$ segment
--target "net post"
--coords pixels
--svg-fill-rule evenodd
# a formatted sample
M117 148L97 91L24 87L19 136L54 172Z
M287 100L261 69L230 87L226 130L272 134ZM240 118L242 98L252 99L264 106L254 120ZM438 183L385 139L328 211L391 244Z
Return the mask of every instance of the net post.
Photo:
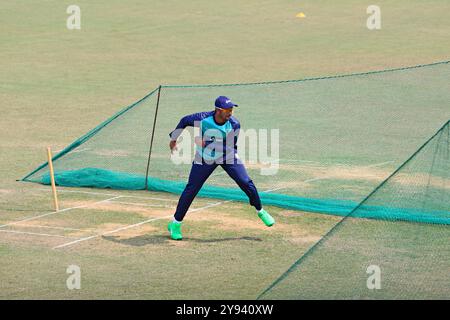
M145 190L148 190L148 179L150 164L151 155L153 143L154 135L156 124L158 111L160 99L160 97L162 85L161 84L158 88L157 99L155 113L153 124L152 132L150 140L149 152L147 164L145 179Z
M52 191L53 195L54 206L56 211L59 211L59 206L56 188L54 172L53 164L52 159L52 155L51 148L49 147L47 147L47 151L48 163L50 171L50 175Z

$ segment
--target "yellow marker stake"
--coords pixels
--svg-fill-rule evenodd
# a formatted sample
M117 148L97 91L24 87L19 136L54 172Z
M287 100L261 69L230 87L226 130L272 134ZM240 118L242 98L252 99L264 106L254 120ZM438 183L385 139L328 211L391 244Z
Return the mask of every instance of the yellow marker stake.
M59 207L57 195L55 182L53 165L52 160L52 155L51 148L49 147L47 147L48 165L49 163L50 173L51 183L53 194L55 210L58 211L59 211Z
M301 12L297 14L296 17L300 18L304 18L307 16L302 12Z

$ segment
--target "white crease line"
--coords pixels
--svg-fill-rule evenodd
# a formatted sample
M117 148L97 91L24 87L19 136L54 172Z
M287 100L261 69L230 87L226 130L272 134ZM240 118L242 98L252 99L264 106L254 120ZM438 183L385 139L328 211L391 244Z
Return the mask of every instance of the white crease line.
M195 212L203 210L211 207L218 206L218 205L234 201L232 200L225 200L227 201L222 201L210 204L206 206L202 207L189 210L188 212ZM173 216L172 214L171 216Z
M368 165L367 168L375 167L380 166L382 166L386 164L392 163L395 161L391 160L393 161L388 161L376 164Z
M146 199L162 201L165 201L178 202L178 200L172 199L168 199L153 197L143 197L127 195L124 195L121 197L126 198L143 199L143 200Z
M42 228L55 229L69 231L81 231L85 232L90 231L85 229L80 229L65 227L47 226L40 225L36 225L22 224L19 223L15 225L20 227L35 228Z
M305 180L302 182L310 182L319 180L328 179L327 177L323 177L319 178L314 178ZM279 187L277 188L271 189L264 191L263 190L263 194L265 192L269 192L276 191L281 189L285 189L288 187Z
M90 148L86 148L78 150L76 149L70 152L71 153L78 153L90 150Z
M100 234L95 235L83 238L54 247L53 249L57 249L69 246L74 244L92 239L121 231L140 226L147 223L158 220L166 219L172 217L173 214L162 217L149 219L135 224L126 226ZM234 200L227 200L218 202L199 208L192 209L187 212L191 213L199 211L222 204L231 202ZM282 189L282 187L264 191L263 193L270 192L275 190Z
M107 235L132 228L137 227L150 222L158 220L165 219L169 218L173 216L173 214L167 216L156 218L149 219L135 224L126 226L99 234L83 238L60 245L53 248L53 249L57 249L69 246L74 244L92 239L106 235ZM231 200L226 200L228 201L223 201L219 202L199 208L193 209L188 211L188 213L196 212L202 210L219 205L225 203L233 201Z
M222 172L215 173L211 175L211 177L214 176L222 175L226 173L226 171L220 171Z
M58 211L55 211L40 215L27 218L9 223L2 225L0 225L0 228L21 223L27 221L35 220L43 217L61 213L69 211L75 209L85 208L90 206L93 205L105 202L119 198L123 197L121 196L117 196L111 198L84 205L68 208L63 209Z
M304 180L303 182L307 183L310 182L321 180L328 179L328 177L322 177L320 178L315 178Z
M72 151L69 152L71 153L76 153L83 152L91 149L89 148L86 148L78 150L76 149ZM62 150L55 150L54 153L55 154L59 153L65 149L60 149Z
M11 230L0 230L0 232L10 233L19 234L34 235L39 236L56 237L62 238L75 239L74 237L71 237L60 235L45 234L41 233L26 232Z
M111 201L112 203L116 203L130 205L140 206L149 207L169 208L174 208L174 206L160 205L152 205L148 204L134 203L130 202L116 201Z
M296 159L278 159L274 161L283 162L296 162L313 163L321 163L317 161L304 160Z
M118 194L107 193L93 192L74 190L66 190L59 188L56 190L59 192L75 193L88 194L96 195L111 196L118 196ZM36 190L47 191L49 191L49 189L45 188L40 188Z
M143 197L138 196L128 195L122 195L110 193L91 192L87 191L72 190L58 189L58 192L76 193L87 194L97 195L112 196L119 196L125 198L147 199L151 200L170 201L178 202L178 200L153 197L147 197L141 196ZM46 191L50 191L47 189L41 188L37 190L39 190Z
M276 188L263 191L262 193L266 193L282 189L284 189L287 187L280 187Z

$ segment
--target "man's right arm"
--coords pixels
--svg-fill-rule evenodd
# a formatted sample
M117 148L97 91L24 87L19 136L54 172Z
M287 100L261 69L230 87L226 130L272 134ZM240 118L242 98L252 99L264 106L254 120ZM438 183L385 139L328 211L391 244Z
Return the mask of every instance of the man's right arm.
M177 139L181 134L184 128L188 127L189 126L194 126L195 121L200 121L212 114L212 112L199 112L201 113L197 113L185 116L180 120L177 126L169 135L172 141L177 140Z

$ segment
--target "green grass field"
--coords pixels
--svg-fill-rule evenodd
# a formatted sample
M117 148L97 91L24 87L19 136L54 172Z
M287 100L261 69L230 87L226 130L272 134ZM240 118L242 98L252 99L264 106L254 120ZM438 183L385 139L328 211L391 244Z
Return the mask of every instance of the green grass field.
M131 0L126 2L117 0L77 1L82 11L81 30L67 30L66 25L68 2L19 0L0 4L0 75L1 116L0 121L0 299L112 299L254 299L327 232L341 218L320 214L291 211L273 207L267 208L279 222L273 229L264 228L251 207L245 204L201 198L196 199L184 227L185 239L181 242L170 241L165 226L173 213L178 196L164 193L61 188L60 199L64 212L52 213L51 190L43 185L15 182L45 160L45 146L58 151L122 108L141 98L160 84L231 83L291 79L385 69L448 60L450 49L449 3L445 0L419 1L376 1L382 11L382 30L370 31L366 28L366 9L370 2L352 0L338 1L211 1L202 0L197 2ZM66 285L68 265L79 265L82 273L81 290L68 290ZM300 19L295 17L301 10L307 17ZM80 239L84 240L64 247L60 246ZM148 223L122 229L149 220ZM174 115L173 126L179 120Z

